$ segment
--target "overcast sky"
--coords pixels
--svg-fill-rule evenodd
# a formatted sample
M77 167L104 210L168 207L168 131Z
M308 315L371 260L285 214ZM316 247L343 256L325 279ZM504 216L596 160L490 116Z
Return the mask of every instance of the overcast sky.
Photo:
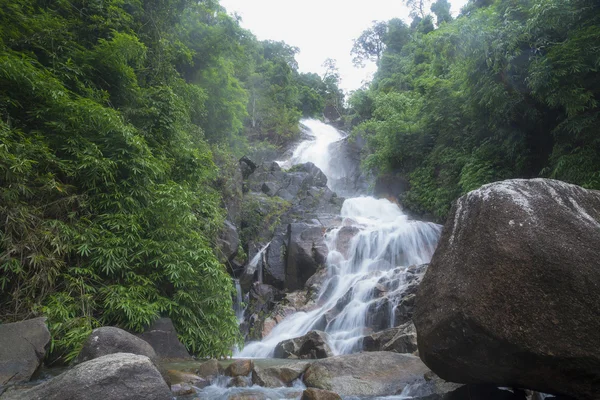
M347 91L359 88L365 80L369 80L376 67L372 64L362 69L353 68L350 53L354 40L375 20L387 20L397 17L409 22L408 11L401 0L370 0L366 1L336 0L219 0L231 15L235 12L242 17L242 26L251 31L261 40L282 40L289 44L300 48L300 52L296 57L301 72L310 72L323 73L322 63L328 58L336 58L342 79L341 87ZM450 0L452 4L452 11L455 16L467 0Z

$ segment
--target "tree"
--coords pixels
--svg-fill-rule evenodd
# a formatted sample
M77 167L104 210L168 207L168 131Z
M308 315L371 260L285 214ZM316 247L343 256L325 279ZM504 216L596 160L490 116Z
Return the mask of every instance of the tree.
M413 18L416 17L425 18L427 14L426 12L427 8L428 3L429 4L430 0L405 0L405 3L410 10L411 10L411 14L410 14Z
M366 61L375 61L378 65L385 47L385 41L387 30L387 25L385 22L377 21L373 21L372 26L364 31L354 42L351 52L354 65L358 67L364 67Z
M451 5L448 0L438 0L431 5L431 11L435 14L436 18L436 25L439 27L443 23L452 21L451 11Z

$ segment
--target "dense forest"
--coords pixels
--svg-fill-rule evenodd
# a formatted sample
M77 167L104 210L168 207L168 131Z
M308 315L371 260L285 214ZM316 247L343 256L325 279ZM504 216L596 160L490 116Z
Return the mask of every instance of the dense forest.
M411 25L399 19L375 23L356 40L352 53L357 66L373 60L379 66L373 81L344 100L334 59L325 61L326 74L300 73L295 57L299 49L282 42L260 41L214 0L0 0L0 322L12 322L39 315L46 316L53 336L51 359L69 362L93 328L110 324L138 332L161 315L171 317L185 346L197 356L226 356L241 339L232 304L231 272L219 260L216 242L225 220L223 181L238 157L284 146L300 137L299 119L339 113L349 131L366 139L364 167L381 176L390 175L411 184L399 201L414 211L443 221L454 199L483 184L507 178L549 177L600 190L600 4L595 0L473 0L453 19L448 1L407 0L414 13Z
M225 356L240 338L232 306L232 282L227 270L217 259L215 241L223 224L224 214L218 182L227 163L250 150L247 138L251 137L254 146L274 146L290 141L299 135L299 118L321 114L326 106L340 95L336 80L298 72L295 56L298 49L281 42L259 41L215 1L161 0L58 0L0 0L0 320L10 322L38 315L46 315L53 335L53 359L71 360L93 327L115 325L138 332L160 315L171 316L185 345L194 353L205 356Z
M364 136L368 143L366 166L380 175L391 174L410 182L410 189L401 197L401 203L416 212L443 222L453 201L461 195L486 183L509 178L549 177L600 190L600 2L592 0L472 0L453 21L448 0L439 0L432 4L424 0L407 0L415 18L409 26L399 19L376 23L355 40L353 52L357 65L369 59L378 63L378 72L368 88L354 92L350 99L349 124L356 125L353 132Z

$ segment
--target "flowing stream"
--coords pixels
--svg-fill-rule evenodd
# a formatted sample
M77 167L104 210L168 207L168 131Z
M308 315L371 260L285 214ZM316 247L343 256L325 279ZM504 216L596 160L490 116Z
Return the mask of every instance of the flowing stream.
M335 354L345 354L360 351L361 339L368 332L369 319L378 307L390 307L385 328L393 327L394 323L394 309L406 288L405 278L407 267L430 262L442 229L440 225L408 219L399 206L385 199L363 196L345 200L341 212L344 223L326 233L325 241L329 251L327 261L327 278L322 286L316 308L306 312L298 312L284 319L262 341L249 343L235 356L262 358L272 357L276 345L281 341L301 336L315 329L323 330L330 335L329 344ZM283 167L310 161L319 167L327 177L343 177L344 171L331 163L329 149L331 144L343 138L342 134L334 128L315 120L303 120L303 124L309 129L310 139L299 144L290 159L281 162ZM387 284L386 302L381 301L382 282Z

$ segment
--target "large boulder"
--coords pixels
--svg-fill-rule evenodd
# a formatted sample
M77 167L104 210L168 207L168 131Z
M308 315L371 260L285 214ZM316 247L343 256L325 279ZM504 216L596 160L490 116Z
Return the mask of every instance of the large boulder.
M5 393L1 400L162 400L172 400L172 395L171 391L159 372L148 357L126 353L116 353L97 358L80 364L58 376L35 387L27 390L17 390Z
M463 383L493 383L499 386L523 387L544 392L570 395L580 399L597 398L600 383L600 193L554 180L535 179L531 180L512 180L489 184L462 197L457 201L444 228L441 240L417 294L417 309L413 318L417 329L419 353L424 362L443 379Z
M41 364L50 341L50 334L45 322L46 318L36 318L19 322L2 324L0 326L0 387L9 384L20 383L29 381L31 377Z
M288 225L287 233L288 237L287 256L287 261L285 265L285 288L289 290L297 290L303 287L309 278L313 276L320 266L324 265L326 260L328 251L324 241L324 230L323 226L304 223L293 223Z
M180 359L190 359L192 358L183 344L179 340L174 326L170 318L159 318L146 329L140 336L144 340L150 344L154 349L157 355L161 359L169 359L173 360Z
M93 330L84 343L82 348L75 360L77 364L110 354L119 353L128 353L146 356L155 362L158 359L156 353L152 346L144 340L139 338L128 332L116 327L101 327Z
M320 331L310 331L305 335L300 337L287 340L281 342L275 347L274 354L275 358L321 359L333 356L333 353L328 343L329 337L327 333Z
M304 381L307 386L332 391L342 396L386 396L398 394L410 383L421 378L428 370L418 357L412 355L387 352L369 352L338 356L316 361L309 367L304 376Z

